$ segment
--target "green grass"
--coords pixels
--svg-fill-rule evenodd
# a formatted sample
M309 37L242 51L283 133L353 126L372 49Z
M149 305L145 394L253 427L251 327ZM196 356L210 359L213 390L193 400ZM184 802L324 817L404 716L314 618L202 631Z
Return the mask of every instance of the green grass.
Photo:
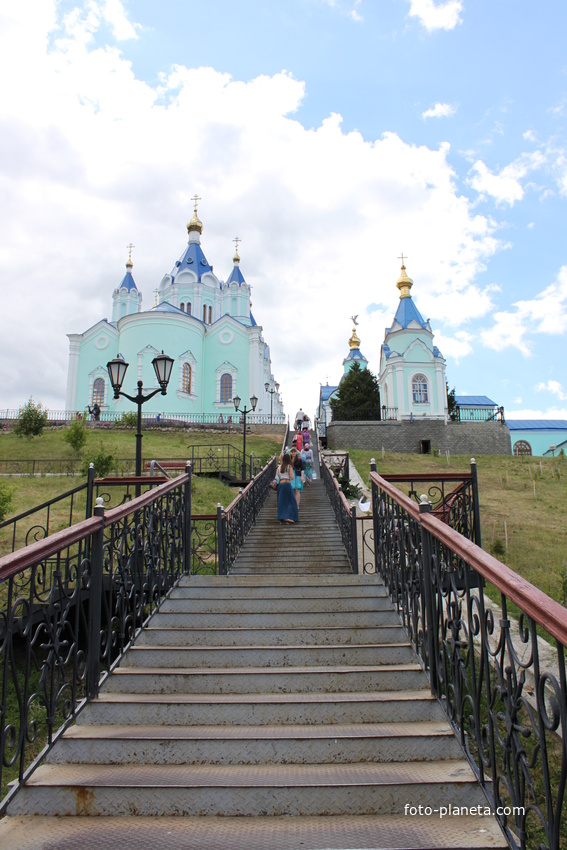
M231 445L238 449L242 449L242 430L228 432L154 428L143 432L143 458L186 460L189 455L188 447L192 445ZM25 476L8 476L3 479L12 490L13 498L11 509L6 520L76 487L85 480L84 476ZM63 440L64 428L54 428L31 440L19 438L11 432L0 432L0 460L71 459L78 457ZM97 453L102 439L106 451L121 459L129 459L133 467L135 447L135 435L132 429L89 428L87 444L82 453L89 457ZM218 502L226 508L235 497L235 490L217 479L194 476L192 491L192 513L197 514L215 513ZM283 428L274 426L273 430L247 434L247 453L252 452L259 457L266 458L280 451L283 438ZM66 528L70 522L68 502L62 502L60 507L53 508L50 517L50 533ZM80 493L77 498L73 521L78 522L85 517L85 493ZM0 531L0 556L12 550L10 532ZM18 545L24 545L24 535L30 526L41 520L32 517L18 532Z
M482 543L485 550L499 550L504 553L495 555L512 569L557 601L565 605L565 575L567 568L567 458L541 458L530 458L480 455L476 458L478 474ZM451 456L449 466L445 456L385 453L383 460L380 452L352 450L349 456L364 480L369 479L370 459L375 456L378 472L395 473L430 472L434 473L468 471L470 467L470 456Z

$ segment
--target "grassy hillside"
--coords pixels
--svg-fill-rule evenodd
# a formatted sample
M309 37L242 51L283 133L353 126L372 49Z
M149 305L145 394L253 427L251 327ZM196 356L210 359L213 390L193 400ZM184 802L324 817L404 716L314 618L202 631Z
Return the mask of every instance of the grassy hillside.
M242 449L242 428L232 432L156 429L144 431L143 440L143 455L145 459L187 459L190 445L231 445L238 449ZM85 480L84 476L24 476L2 476L1 481L12 490L12 507L7 519L49 500L79 485ZM49 429L39 437L31 440L19 438L11 432L0 432L0 460L71 459L80 457L62 440L63 429ZM88 430L86 447L81 451L81 456L89 459L98 452L102 440L106 454L111 452L117 459L116 470L119 474L125 467L133 471L135 447L135 432L131 429L113 429L93 428ZM234 489L214 478L194 478L192 494L193 513L212 513L219 502L226 507L236 495ZM262 458L266 458L280 451L283 438L283 428L274 427L273 431L247 435L247 450ZM52 532L66 527L69 523L68 506L51 512L50 526ZM0 555L10 551L11 541L6 533L0 531ZM80 493L75 516L84 517L85 497ZM35 520L29 520L28 524L22 523L22 535Z
M505 456L478 456L477 462L483 549L492 552L514 570L559 602L565 604L567 564L567 458L524 458ZM470 458L466 456L451 456L449 467L445 456L440 457L386 453L382 460L381 452L353 451L349 454L363 479L368 478L371 456L376 458L378 472L400 473L418 472L467 471L470 467Z

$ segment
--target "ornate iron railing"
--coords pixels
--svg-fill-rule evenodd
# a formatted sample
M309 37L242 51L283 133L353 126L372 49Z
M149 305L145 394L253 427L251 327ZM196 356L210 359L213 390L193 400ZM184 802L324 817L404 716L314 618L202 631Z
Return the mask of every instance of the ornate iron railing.
M333 508L335 516L353 573L358 574L358 552L356 506L350 507L331 468L327 462L325 457L321 456L320 463L321 476L325 486L327 494Z
M224 427L241 424L240 416L234 413L234 409L231 404L233 412L215 413L175 413L158 414L154 412L144 412L142 416L145 429L149 424L164 427L174 425L180 426L203 425L217 425ZM281 425L286 423L286 416L282 413L258 413L250 413L247 417L247 424L270 424ZM83 411L71 410L47 411L49 425L70 423L78 419L78 414L83 415ZM122 412L108 410L101 412L96 424L120 422L123 414ZM20 409L1 409L0 414L0 422L4 422L9 425L16 421L20 414ZM94 419L87 415L86 422L95 424Z
M0 797L6 792L8 780L16 783L0 805L0 812L86 701L95 696L102 681L181 575L190 571L190 470L186 474L162 485L121 506L106 511L100 499L94 516L0 559L0 686L3 703L0 718Z
M386 421L398 419L398 408L385 406L365 408L353 410L347 407L337 406L331 408L331 422L350 421Z
M224 575L228 574L249 532L256 521L257 516L269 493L269 485L276 475L277 460L274 455L267 463L258 475L254 477L225 510L219 505L217 509L219 544L219 573Z
M376 572L381 574L428 675L433 693L438 697L513 848L557 848L566 846L566 828L562 818L567 777L567 686L565 656L567 641L567 610L436 517L426 500L420 507L383 478L371 472ZM537 632L545 633L550 645L545 654Z
M0 555L8 553L42 539L57 531L62 530L91 515L95 498L100 496L106 508L132 499L137 485L143 488L154 487L166 480L165 477L155 475L151 478L120 477L94 478L94 469L91 464L86 482L47 501L0 523Z
M382 478L388 481L407 494L409 498L419 504L421 494L426 494L432 506L432 514L480 546L481 540L477 469L475 460L471 459L470 472L460 473L455 472L406 474L407 473L383 474ZM370 471L376 471L376 464L372 462Z

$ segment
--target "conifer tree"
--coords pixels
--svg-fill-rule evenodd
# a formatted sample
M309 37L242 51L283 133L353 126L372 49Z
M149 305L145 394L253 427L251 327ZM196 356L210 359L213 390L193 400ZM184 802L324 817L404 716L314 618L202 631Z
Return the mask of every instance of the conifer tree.
M331 404L335 411L334 416L336 420L345 419L380 420L380 396L377 378L369 369L361 369L359 363L355 363L342 379L336 396L331 400Z

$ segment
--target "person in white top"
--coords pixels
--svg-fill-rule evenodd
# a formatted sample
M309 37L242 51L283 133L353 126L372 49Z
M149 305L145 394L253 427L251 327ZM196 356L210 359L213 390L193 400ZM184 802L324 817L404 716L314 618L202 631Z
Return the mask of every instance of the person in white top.
M301 408L297 411L295 418L295 420L296 428L301 429L303 421L305 414Z

